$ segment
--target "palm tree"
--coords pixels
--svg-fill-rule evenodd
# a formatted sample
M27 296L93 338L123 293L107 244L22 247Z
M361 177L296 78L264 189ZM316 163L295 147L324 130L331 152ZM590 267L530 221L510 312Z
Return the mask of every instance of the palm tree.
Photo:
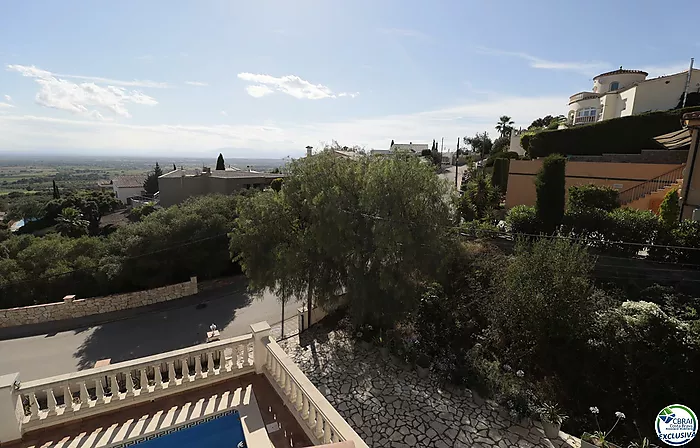
M509 135L513 128L514 121L512 121L511 117L504 115L499 118L499 121L495 127L495 128L499 133L501 137L505 137Z
M72 237L77 237L88 234L89 221L85 220L79 210L71 207L68 207L63 209L56 219L57 223L56 228L62 235Z

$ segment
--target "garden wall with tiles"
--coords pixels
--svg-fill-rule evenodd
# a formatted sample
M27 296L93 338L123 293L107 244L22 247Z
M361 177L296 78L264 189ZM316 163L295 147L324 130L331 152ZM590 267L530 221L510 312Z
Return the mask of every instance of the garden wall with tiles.
M151 305L196 294L198 290L196 277L191 277L190 281L152 289L108 296L83 299L77 299L73 296L67 296L60 302L24 307L5 309L0 309L0 328L48 322L83 317L102 313L106 313Z

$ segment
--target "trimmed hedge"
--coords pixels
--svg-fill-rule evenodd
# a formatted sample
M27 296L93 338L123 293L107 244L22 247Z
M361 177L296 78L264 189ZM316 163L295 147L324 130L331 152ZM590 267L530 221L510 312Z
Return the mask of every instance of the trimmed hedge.
M600 209L606 211L611 211L620 207L619 198L619 193L617 190L607 187L590 184L591 185L572 186L569 188L568 211L581 211L591 209Z
M531 157L545 157L554 153L566 155L600 155L604 153L623 154L638 154L643 149L663 149L662 145L653 140L654 137L681 129L681 117L683 113L700 110L699 106L690 108L648 113L626 117L612 119L587 125L582 125L560 130L545 130L534 134L528 137L525 143L521 137L521 143Z

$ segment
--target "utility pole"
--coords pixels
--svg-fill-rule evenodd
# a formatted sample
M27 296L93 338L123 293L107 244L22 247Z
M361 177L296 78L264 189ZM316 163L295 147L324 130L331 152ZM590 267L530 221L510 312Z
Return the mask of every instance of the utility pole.
M694 58L691 58L687 77L683 95L682 108L684 108L686 104L686 100L688 91L690 85L692 72L693 68Z
M441 150L440 148L441 156L441 162L442 164L442 160L444 153L444 137L442 137L441 140Z
M457 146L455 158L455 187L459 192L458 181L458 162L460 150L459 149L460 141L459 137L457 141Z

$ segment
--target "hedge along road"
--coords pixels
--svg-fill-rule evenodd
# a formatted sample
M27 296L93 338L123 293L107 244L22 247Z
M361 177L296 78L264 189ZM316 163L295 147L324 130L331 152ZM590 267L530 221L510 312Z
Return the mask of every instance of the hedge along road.
M26 381L92 368L97 360L109 358L114 363L186 347L205 342L210 324L215 323L221 332L222 339L250 332L249 325L264 320L273 325L281 320L281 305L274 295L266 293L259 299L246 294L246 280L243 275L232 279L228 284L203 291L196 295L147 307L65 322L42 324L28 328L14 328L0 329L0 368L0 375L20 371L20 379ZM301 303L286 303L285 308L285 319L293 316ZM71 325L72 329L66 329L65 325Z

